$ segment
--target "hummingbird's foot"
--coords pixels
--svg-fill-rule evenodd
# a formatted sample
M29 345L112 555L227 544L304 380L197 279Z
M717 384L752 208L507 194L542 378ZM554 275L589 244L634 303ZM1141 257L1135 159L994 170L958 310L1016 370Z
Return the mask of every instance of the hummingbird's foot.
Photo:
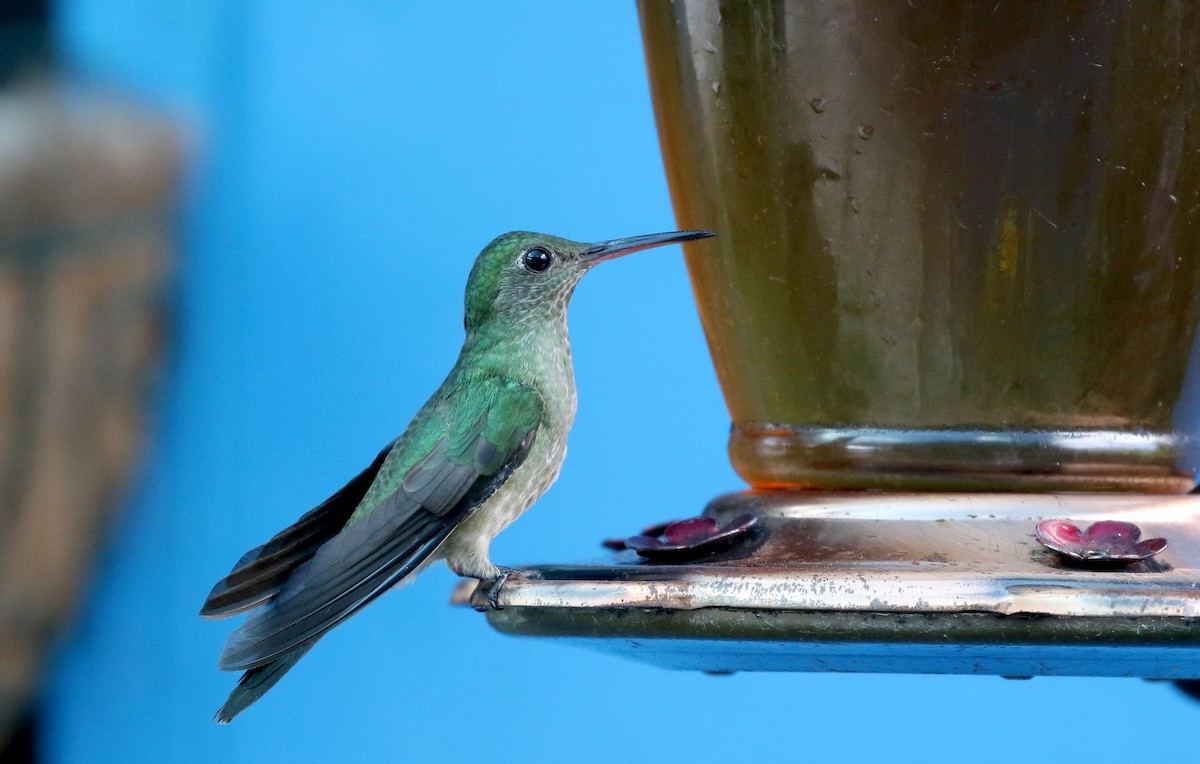
M497 610L502 608L497 599L501 589L508 579L515 571L511 569L501 569L500 575L496 577L486 593L488 608Z
M481 581L472 600L472 606L479 612L485 612L489 610L498 610L504 607L498 603L498 597L503 587L510 577L524 578L528 580L541 578L541 573L535 570L527 570L512 568L499 568L499 574L494 578ZM486 585L487 587L480 598L480 590Z

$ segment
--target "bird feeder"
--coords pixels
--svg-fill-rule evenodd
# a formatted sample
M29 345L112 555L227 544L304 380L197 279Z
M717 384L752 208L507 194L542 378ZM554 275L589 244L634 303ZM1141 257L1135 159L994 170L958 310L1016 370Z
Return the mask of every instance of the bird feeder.
M507 580L487 618L502 632L564 638L670 667L712 671L761 670L1200 677L1200 498L1186 494L1196 486L1200 429L1200 358L1195 347L1200 314L1200 94L1200 11L1185 4L961 2L720 3L715 0L639 2L653 100L679 227L720 233L687 256L699 311L731 418L730 458L751 489L715 499L698 520L629 532L605 564L540 566L540 578Z

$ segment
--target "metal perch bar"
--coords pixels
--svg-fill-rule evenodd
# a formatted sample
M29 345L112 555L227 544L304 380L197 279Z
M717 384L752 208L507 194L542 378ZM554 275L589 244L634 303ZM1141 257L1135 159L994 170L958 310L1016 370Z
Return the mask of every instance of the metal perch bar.
M669 667L713 671L766 670L1125 676L1200 678L1200 498L1122 495L824 494L809 492L750 492L717 498L705 513L722 520L749 511L759 518L757 537L721 555L688 564L652 565L625 550L601 564L533 566L540 578L511 577L500 590L488 620L497 630L516 635L554 636ZM1122 566L1085 567L1041 546L1033 536L1037 522L1055 516L1083 523L1116 519L1136 522L1146 533L1167 538L1170 546L1156 558Z

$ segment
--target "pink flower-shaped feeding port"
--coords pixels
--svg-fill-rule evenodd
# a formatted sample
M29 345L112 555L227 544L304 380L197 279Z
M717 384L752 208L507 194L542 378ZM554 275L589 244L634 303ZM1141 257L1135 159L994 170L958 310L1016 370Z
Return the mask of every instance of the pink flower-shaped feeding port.
M1120 521L1101 521L1093 524L1084 531L1066 520L1046 520L1038 524L1036 534L1038 541L1046 547L1083 562L1102 563L1127 563L1150 558L1164 550L1168 544L1166 538L1155 538L1140 541L1141 531L1137 525Z
M641 534L624 539L608 539L603 542L604 547L615 550L632 549L640 556L652 562L670 562L709 556L731 548L745 537L757 520L754 516L745 513L719 528L716 519L708 517L696 517L685 520L659 524L646 528Z

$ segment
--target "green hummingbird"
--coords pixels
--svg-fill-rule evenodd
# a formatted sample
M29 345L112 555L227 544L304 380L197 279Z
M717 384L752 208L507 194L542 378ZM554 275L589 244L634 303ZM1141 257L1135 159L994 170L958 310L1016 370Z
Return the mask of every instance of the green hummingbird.
M568 303L580 278L596 264L643 249L713 236L707 231L684 231L632 237L590 244L529 232L511 232L494 239L477 257L468 279L465 297L465 342L450 374L399 437L384 448L369 467L295 523L243 556L209 594L200 615L216 618L254 611L227 640L218 667L245 672L215 718L226 723L268 691L323 635L389 589L407 583L432 562L442 558L457 575L495 582L488 591L491 605L509 570L499 568L488 559L491 540L531 506L557 478L566 452L566 440L576 412L576 393L566 319Z

